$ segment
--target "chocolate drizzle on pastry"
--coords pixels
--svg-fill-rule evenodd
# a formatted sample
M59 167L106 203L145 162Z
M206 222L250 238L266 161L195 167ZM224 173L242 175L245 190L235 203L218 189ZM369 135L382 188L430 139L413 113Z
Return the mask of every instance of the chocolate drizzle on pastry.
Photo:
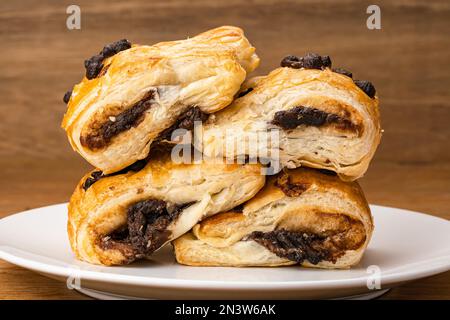
M121 51L127 50L127 49L131 48L131 43L125 39L120 40L112 43L105 46L99 54L93 56L85 61L84 63L86 70L86 78L90 80L96 78L102 70L103 66L103 60L116 54Z
M130 172L128 171L138 172L143 169L146 165L148 161L148 159L143 159L137 161L129 166L119 171L110 174L104 175L102 171L95 171L91 173L90 177L87 178L84 183L82 187L86 191L95 183L101 179L108 177L115 176L120 174L124 174Z
M152 199L142 201L137 202L129 206L127 212L127 226L101 239L100 246L104 249L119 249L126 255L130 262L136 259L141 258L151 254L169 240L171 233L166 228L177 218L183 210L194 203L188 203L180 205L176 205L168 203L162 200Z
M92 150L99 149L104 147L109 144L112 138L120 133L138 125L144 119L144 114L154 103L155 90L151 90L144 98L126 110L114 116L110 116L108 120L97 129L92 131L91 133L85 136L81 136L80 141L82 145Z
M359 128L349 120L338 115L325 112L321 110L314 108L302 106L298 106L288 110L276 112L272 121L273 124L287 130L296 128L301 125L320 127L321 126L333 124L339 129L346 130L358 131Z

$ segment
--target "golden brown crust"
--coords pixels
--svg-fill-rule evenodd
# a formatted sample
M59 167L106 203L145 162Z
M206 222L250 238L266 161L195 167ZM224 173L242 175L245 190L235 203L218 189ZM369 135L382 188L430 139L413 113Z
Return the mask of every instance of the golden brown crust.
M344 195L344 197L355 203L365 211L370 212L367 201L361 188L356 181L343 181L331 173L324 173L319 170L313 170L306 168L298 168L294 170L285 170L276 176L269 177L265 186L258 194L245 204L244 212L251 212L256 211L260 208L275 200L274 197L279 199L286 197L281 187L279 186L279 182L285 180L284 177L289 177L289 181L293 184L302 184L308 186L308 189L322 191L337 190Z
M134 203L149 199L163 200L169 203L178 204L191 203L189 207L183 210L176 220L171 223L167 229L170 233L168 242L188 231L196 223L204 217L228 210L251 198L264 185L265 177L261 175L261 165L244 165L204 162L200 164L177 164L172 162L167 157L152 159L140 172L130 172L100 179L84 191L83 185L90 173L83 177L72 195L69 206L68 234L72 249L79 259L96 264L114 265L127 263L131 261L125 251L104 248L99 245L99 240L126 225L127 221L127 208Z
M229 105L248 73L255 69L259 63L255 50L245 37L243 32L240 28L224 26L185 40L158 43L152 46L134 45L129 49L103 60L104 67L100 76L89 80L85 78L74 88L61 126L66 130L71 146L94 166L107 173L118 171L134 162L147 156L151 143L163 130L168 128L190 107L197 106L203 113L212 113ZM141 101L150 92L155 92L150 102L151 107L143 111L143 115L127 130L116 134L106 144L100 144L98 150L87 143L87 137L94 132L109 119L113 119L118 115ZM135 141L130 147L129 141Z
M208 122L204 131L204 153L210 156L239 156L241 152L225 146L233 139L243 139L254 134L279 129L279 146L270 141L267 145L268 154L274 158L279 155L282 166L292 168L302 165L336 171L343 180L355 180L364 174L381 138L380 116L378 106L378 97L371 98L357 86L349 77L328 70L279 68L264 76L248 80L242 87L242 92L247 92L248 88L254 89L235 100L232 105L214 115ZM319 125L299 125L294 128L283 128L278 125L276 119L277 113L291 111L297 107L314 109L332 116L332 121ZM255 151L248 144L243 152L248 155L255 156Z
M183 264L193 265L268 266L289 264L289 259L279 257L261 245L255 245L254 241L246 239L254 232L271 232L277 230L286 230L294 232L303 232L333 239L333 249L342 248L333 255L335 261L322 261L316 265L306 261L301 265L325 268L346 268L358 263L370 239L373 229L373 221L368 204L357 182L344 182L334 175L326 174L316 170L300 168L293 170L288 170L268 179L264 188L254 197L244 204L243 212L229 212L216 215L203 221L195 226L191 234L179 238L174 244L177 261ZM285 191L287 187L295 189L299 184L303 192L290 193Z

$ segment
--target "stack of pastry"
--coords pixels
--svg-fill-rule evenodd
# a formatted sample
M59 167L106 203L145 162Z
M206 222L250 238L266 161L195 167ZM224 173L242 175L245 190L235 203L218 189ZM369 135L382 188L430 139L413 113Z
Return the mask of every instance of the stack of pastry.
M85 62L86 77L64 96L69 108L62 122L72 147L96 168L81 179L69 203L68 234L73 251L79 259L95 264L120 265L151 257L154 252L171 242L178 263L199 266L277 266L294 264L326 268L348 268L360 260L372 234L373 222L368 205L356 180L364 174L380 140L381 133L376 91L370 82L353 80L350 73L341 69L332 69L330 57L309 54L301 58L289 56L282 60L281 67L262 77L245 79L260 64L255 50L238 27L220 27L186 40L160 43L152 46L131 45L126 39L113 43ZM202 145L196 151L202 154L201 160L188 163L175 161L171 149L177 142L171 140L176 129L192 130L196 120L202 122ZM277 131L277 140L237 148L233 142L259 133ZM264 175L266 167L277 162L279 171L269 176Z

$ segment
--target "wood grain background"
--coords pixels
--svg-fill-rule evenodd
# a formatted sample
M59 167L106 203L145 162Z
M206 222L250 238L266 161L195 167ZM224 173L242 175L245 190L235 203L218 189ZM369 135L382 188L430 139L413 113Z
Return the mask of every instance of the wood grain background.
M287 54L302 54L312 52L330 55L334 65L352 70L356 78L372 80L377 89L381 103L382 123L385 130L382 143L368 173L361 181L369 202L378 204L401 207L425 212L450 219L450 62L450 3L446 1L322 1L238 1L234 0L218 1L202 0L176 1L34 1L1 1L0 6L0 39L2 44L0 54L0 217L29 208L67 201L78 179L89 169L89 165L71 150L60 124L65 108L62 97L84 75L83 60L98 52L105 44L125 37L135 43L150 44L165 40L181 39L220 25L228 24L242 27L258 51L263 63L254 74L264 74L278 66L280 59ZM84 297L66 289L65 285L0 261L0 299L80 298ZM419 281L394 289L382 298L450 298L450 272ZM366 26L366 7L373 3L379 4L382 14L382 30L368 30ZM66 7L74 3L81 7L81 30L67 30L66 25Z

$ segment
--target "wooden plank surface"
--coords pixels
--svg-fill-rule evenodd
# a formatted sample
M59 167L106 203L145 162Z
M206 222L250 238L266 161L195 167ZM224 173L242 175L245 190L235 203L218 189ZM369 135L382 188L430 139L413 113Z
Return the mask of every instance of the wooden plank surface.
M450 66L449 62L450 34L450 3L446 1L377 1L382 10L382 30L366 29L366 9L370 2L353 0L339 1L161 1L75 1L81 7L82 29L70 31L65 26L67 1L1 1L0 6L0 38L3 44L0 56L0 159L0 217L30 208L67 201L77 181L90 167L71 150L64 133L59 126L65 107L61 100L64 93L80 80L83 73L83 60L100 50L104 44L125 37L134 42L146 44L187 37L216 26L230 24L242 27L260 55L262 64L255 74L264 74L276 67L283 56L290 53L301 55L310 51L331 55L334 65L352 70L356 78L373 80L380 96L383 127L385 131L382 143L367 175L360 181L371 203L411 209L450 219L450 124ZM0 261L0 299L84 298L77 293L66 289L66 285ZM426 298L450 298L450 272L393 289L381 298Z

